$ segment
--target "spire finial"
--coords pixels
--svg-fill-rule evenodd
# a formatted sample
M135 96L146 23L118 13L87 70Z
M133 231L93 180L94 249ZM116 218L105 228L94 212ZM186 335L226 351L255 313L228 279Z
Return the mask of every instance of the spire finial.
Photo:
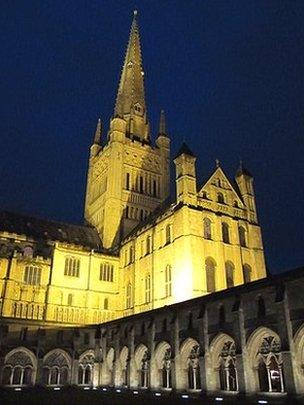
M138 13L139 12L135 9L134 11L133 9L133 16L136 17Z
M219 159L216 159L215 162L216 164L216 168L219 168L220 167L220 163Z
M166 135L166 126L165 113L163 109L162 109L160 113L159 130L159 135Z
M94 144L100 145L102 132L102 126L101 119L99 118L97 123L94 139Z

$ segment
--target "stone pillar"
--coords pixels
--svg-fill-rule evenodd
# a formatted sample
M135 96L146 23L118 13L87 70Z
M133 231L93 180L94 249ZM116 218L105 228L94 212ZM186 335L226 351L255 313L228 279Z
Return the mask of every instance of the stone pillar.
M285 391L291 394L295 394L296 392L294 377L293 369L292 356L290 351L283 351L282 353L281 351L283 366L283 379Z
M246 388L244 374L244 367L243 358L242 354L237 354L236 357L235 361L235 365L237 376L237 384L238 390L240 393L244 393L246 392Z

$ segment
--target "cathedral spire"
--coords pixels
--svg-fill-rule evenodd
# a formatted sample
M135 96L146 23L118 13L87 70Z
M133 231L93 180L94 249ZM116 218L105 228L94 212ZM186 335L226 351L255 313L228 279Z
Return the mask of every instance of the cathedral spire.
M134 11L134 13L127 49L116 99L115 110L115 116L125 119L129 127L129 132L143 138L148 138L148 125L146 117L146 110L144 86L144 74L143 70L141 52L139 30L137 20L137 11Z

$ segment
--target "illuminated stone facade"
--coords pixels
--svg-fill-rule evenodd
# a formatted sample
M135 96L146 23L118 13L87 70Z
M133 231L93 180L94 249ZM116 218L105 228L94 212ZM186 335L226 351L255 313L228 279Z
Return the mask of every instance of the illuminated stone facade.
M261 232L257 219L252 177L241 164L233 182L228 179L218 162L212 175L199 188L195 168L196 157L184 143L174 160L176 172L176 197L169 200L170 140L166 130L165 115L161 112L159 130L154 144L151 139L144 94L144 79L137 21L134 17L119 86L114 113L107 136L102 135L101 120L97 125L94 141L90 151L85 209L86 226L80 226L44 220L3 212L0 219L0 263L1 317L16 324L17 319L40 324L70 324L79 325L97 323L168 305L260 279L266 276Z

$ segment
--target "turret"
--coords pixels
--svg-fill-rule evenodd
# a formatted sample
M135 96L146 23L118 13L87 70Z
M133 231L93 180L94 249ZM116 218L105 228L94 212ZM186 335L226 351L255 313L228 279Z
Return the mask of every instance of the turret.
M93 143L90 149L90 156L92 157L97 155L101 148L102 127L101 119L99 117L97 124Z
M181 202L188 205L196 205L197 201L196 178L195 164L196 158L194 154L185 143L183 143L174 161L176 168L176 184L177 202Z
M239 188L240 193L244 202L244 203L251 213L254 221L257 222L256 206L255 201L254 191L253 184L253 177L249 171L244 167L242 161L240 161L239 167L236 173L235 179Z

